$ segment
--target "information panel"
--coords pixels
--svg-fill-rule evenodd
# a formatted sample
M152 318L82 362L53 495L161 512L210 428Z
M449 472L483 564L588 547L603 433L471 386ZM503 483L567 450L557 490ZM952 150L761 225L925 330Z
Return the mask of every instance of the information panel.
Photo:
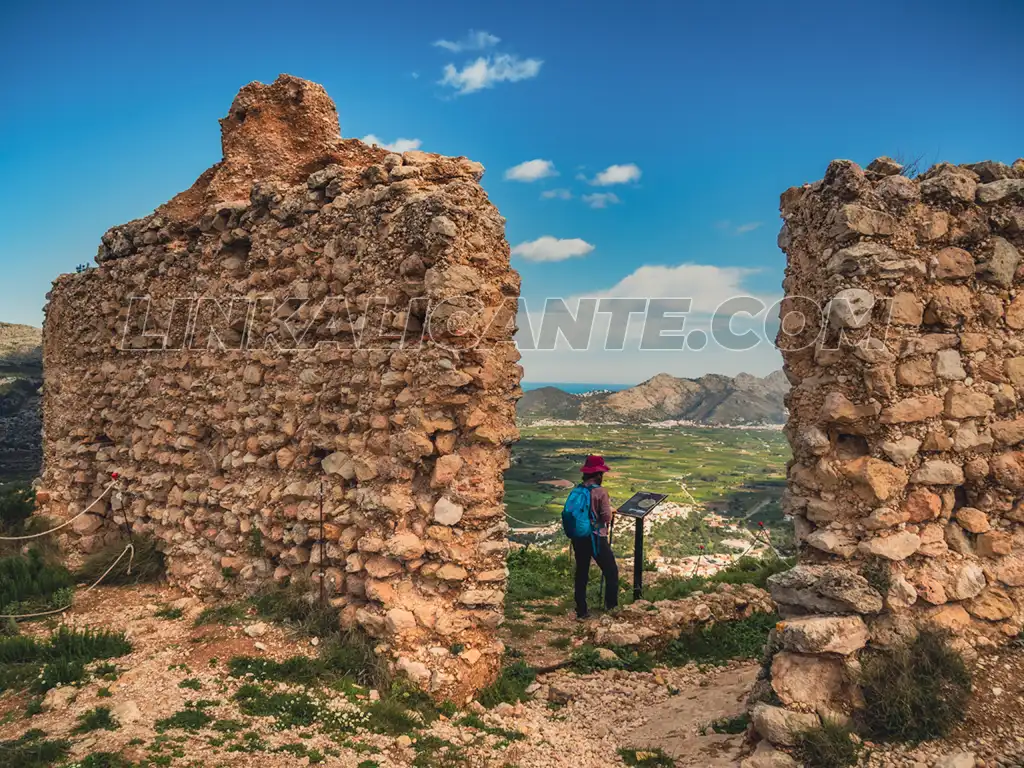
M658 505L667 498L667 495L648 492L638 492L623 504L618 507L618 514L626 517L642 519L652 511Z

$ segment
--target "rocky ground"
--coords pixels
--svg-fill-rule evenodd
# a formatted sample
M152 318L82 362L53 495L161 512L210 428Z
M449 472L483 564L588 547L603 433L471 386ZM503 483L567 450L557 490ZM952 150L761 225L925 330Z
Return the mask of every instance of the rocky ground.
M604 629L628 622L630 613L603 617L581 626L556 602L533 604L504 626L504 640L532 666L546 670L529 689L529 700L486 709L476 703L407 732L375 733L367 729L377 691L357 687L317 689L314 695L343 727L332 731L241 712L233 696L249 680L230 677L227 661L238 655L280 660L299 654L315 656L318 642L250 614L222 624L196 625L203 603L170 587L102 587L81 597L65 621L74 625L123 629L133 644L132 654L114 660L117 672L94 676L80 687L56 688L45 697L41 713L25 714L33 699L24 694L0 695L0 741L14 739L30 729L41 729L50 738L68 738L74 743L69 757L79 763L100 752L115 753L144 766L295 766L318 762L354 768L477 766L484 768L598 767L620 765L634 752L671 758L676 766L793 767L781 754L762 762L741 734L716 733L710 725L741 717L759 666L752 660L733 661L722 667L657 667L648 673L606 669L579 675L566 665L572 651ZM1012 646L980 655L975 666L975 695L960 727L946 741L913 746L867 745L859 765L872 768L998 768L1024 765L1024 650ZM74 733L80 716L97 707L109 707L120 727ZM209 718L197 727L169 726L167 721L191 712L198 705ZM704 595L673 602L680 611L703 613ZM45 635L53 626L21 625L25 633ZM278 682L276 691L286 695L303 689ZM640 763L662 767L668 762Z
M229 676L225 665L233 656L246 655L282 660L297 653L315 654L314 641L289 635L283 628L251 616L229 625L194 625L204 606L197 600L169 587L100 588L80 598L65 620L73 625L124 629L134 646L132 654L116 659L116 680L97 676L80 687L55 688L43 701L43 711L28 718L25 713L30 697L8 693L0 698L0 741L16 738L32 727L43 730L49 738L69 737L73 742L71 757L80 761L95 753L110 752L153 765L260 766L264 768L304 765L321 755L332 765L358 767L449 766L442 755L427 755L419 746L432 738L461 748L458 765L532 768L622 765L619 749L653 751L660 747L682 766L736 765L743 747L742 737L702 733L712 720L740 715L757 666L749 660L707 670L691 666L635 674L611 669L580 675L563 668L540 676L530 691L532 699L517 705L500 704L488 711L477 705L438 720L415 736L371 733L355 727L343 738L326 736L315 728L279 728L271 717L245 717L231 696L246 682ZM377 692L323 690L323 705L337 710L338 716L358 726L368 718L365 708ZM78 735L73 732L80 716L98 706L110 708L121 727ZM193 731L157 723L188 711L187 702L203 701L211 722ZM563 615L552 616L547 637L574 637L578 625ZM552 664L566 660L569 650L548 647ZM44 635L47 627L29 623L22 631ZM478 728L459 723L467 714L476 714ZM233 723L244 735L227 735L223 730ZM279 683L281 692L294 690Z

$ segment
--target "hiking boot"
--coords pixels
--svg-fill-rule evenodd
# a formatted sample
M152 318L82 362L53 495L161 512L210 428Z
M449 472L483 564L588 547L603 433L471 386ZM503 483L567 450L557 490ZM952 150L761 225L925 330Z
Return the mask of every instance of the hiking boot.
M589 611L581 614L577 612L576 619L578 621L585 621L591 619L593 615Z

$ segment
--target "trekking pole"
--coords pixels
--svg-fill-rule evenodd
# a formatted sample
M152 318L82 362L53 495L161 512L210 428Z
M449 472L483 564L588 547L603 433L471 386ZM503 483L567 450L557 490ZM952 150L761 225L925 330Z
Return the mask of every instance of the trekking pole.
M700 564L703 557L705 548L704 545L699 545L699 549L700 551L695 566L693 573L691 574L691 578L695 577L698 573Z

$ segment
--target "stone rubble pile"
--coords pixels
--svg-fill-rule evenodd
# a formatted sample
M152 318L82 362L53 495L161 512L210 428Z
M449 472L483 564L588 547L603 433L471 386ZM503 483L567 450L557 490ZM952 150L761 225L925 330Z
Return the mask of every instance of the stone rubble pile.
M74 523L69 545L86 554L121 536L123 525L158 538L167 553L171 580L197 591L244 593L272 580L324 581L327 594L346 625L360 626L376 637L395 668L440 698L464 698L495 677L503 649L496 635L505 594L507 534L502 498L521 370L512 337L520 277L510 267L503 220L478 183L484 170L477 162L417 152L394 154L340 137L335 106L320 86L284 75L271 85L252 83L241 90L222 124L224 158L188 189L146 217L112 229L102 237L97 268L55 280L45 323L45 463L41 512L67 520L100 495L112 472L119 472L118 491Z
M598 621L583 625L585 634L594 644L603 645L654 648L664 645L686 632L718 622L748 618L756 613L774 613L775 605L767 592L750 584L738 585L721 584L713 591L695 594L678 600L663 600L652 603L645 600L640 600L623 607L613 615L605 614Z
M1024 624L1024 298L1021 263L1024 246L1024 159L1010 166L990 161L960 166L940 163L912 180L889 158L878 158L865 169L850 161L833 161L822 181L785 191L780 201L784 223L778 242L788 257L778 343L793 387L788 397L790 417L786 432L793 449L784 510L794 518L801 549L799 566L770 580L772 594L786 620L774 639L780 650L771 662L771 688L785 708L761 702L752 714L757 731L776 743L789 744L793 727L813 724L820 715L847 712L857 703L854 679L858 653L865 647L885 648L927 625L949 629L962 650L995 644L1017 635Z

